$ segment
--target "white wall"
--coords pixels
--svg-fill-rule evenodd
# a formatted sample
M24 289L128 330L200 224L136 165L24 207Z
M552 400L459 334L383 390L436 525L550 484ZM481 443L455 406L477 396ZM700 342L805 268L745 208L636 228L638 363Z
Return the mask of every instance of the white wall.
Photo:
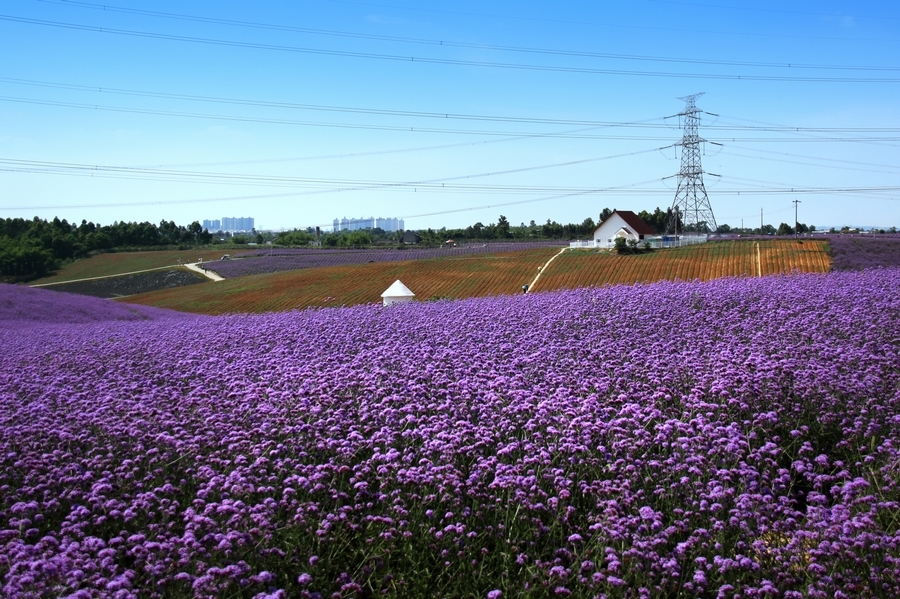
M614 247L615 238L624 226L630 231L630 227L618 214L614 213L602 223L594 233L594 242L596 247L609 248ZM626 235L623 230L620 236L625 236L626 239L633 239L638 240L639 238L636 234Z

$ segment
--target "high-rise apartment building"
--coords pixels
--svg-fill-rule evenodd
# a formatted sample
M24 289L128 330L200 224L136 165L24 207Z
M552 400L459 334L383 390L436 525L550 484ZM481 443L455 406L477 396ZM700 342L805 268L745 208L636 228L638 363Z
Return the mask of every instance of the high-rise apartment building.
M254 218L250 217L222 217L221 219L209 220L204 220L202 224L204 228L212 232L216 231L239 232L249 232L255 228Z
M367 218L353 218L349 219L345 217L341 219L334 218L333 223L333 231L341 231L345 230L350 231L379 228L387 232L399 231L404 229L404 220L396 218L369 217Z

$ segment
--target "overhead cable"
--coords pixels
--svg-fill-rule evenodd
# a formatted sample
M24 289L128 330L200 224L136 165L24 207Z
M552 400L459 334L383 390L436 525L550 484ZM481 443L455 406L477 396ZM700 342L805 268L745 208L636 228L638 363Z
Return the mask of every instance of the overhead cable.
M681 78L742 81L853 83L899 83L900 77L840 77L828 76L818 77L699 73L679 73L663 71L641 71L621 69L606 69L582 67L465 60L431 57L387 54L272 44L169 34L97 26L21 17L10 15L0 15L0 20L49 27L122 36L241 48L246 48L295 53L358 58L387 61L517 70L612 75L669 78Z
M798 63L754 62L680 58L593 52L559 49L464 42L394 36L303 27L230 19L139 9L71 0L38 0L43 3L138 15L177 20L268 30L350 38L436 46L565 56L637 61L728 66L798 69L873 71L900 71L900 67L840 65Z

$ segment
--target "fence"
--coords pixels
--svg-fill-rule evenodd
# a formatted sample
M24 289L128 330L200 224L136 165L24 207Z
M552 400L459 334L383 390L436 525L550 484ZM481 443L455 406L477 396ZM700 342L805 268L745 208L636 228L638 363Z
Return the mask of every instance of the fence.
M708 237L704 235L697 236L693 235L687 236L666 236L646 238L640 241L639 246L644 248L646 244L655 249L668 248L674 248L699 244L707 242ZM579 240L575 241L571 241L569 246L571 249L586 248L613 249L613 245L605 243L601 241L589 240Z

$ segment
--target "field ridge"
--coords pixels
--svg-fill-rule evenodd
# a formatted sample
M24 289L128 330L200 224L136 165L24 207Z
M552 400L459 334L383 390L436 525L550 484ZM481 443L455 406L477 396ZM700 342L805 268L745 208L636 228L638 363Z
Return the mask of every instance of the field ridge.
M575 249L567 251L550 265L536 286L535 292L598 285L611 285L647 283L663 280L694 280L707 281L724 277L757 276L757 246L762 257L761 266L762 276L795 272L825 273L831 271L831 259L827 252L827 242L820 240L806 240L799 242L792 240L719 241L681 248L669 249L634 255L620 255L613 252Z
M121 301L205 314L284 311L297 309L380 303L380 294L396 279L401 279L415 294L418 301L518 294L559 250L558 246L514 252L458 256L398 262L383 262L310 269L247 276L206 285L165 290L128 297ZM756 241L726 241L636 255L619 255L608 252L569 250L562 253L546 269L531 292L583 287L654 282L661 280L710 280L723 277L755 276ZM828 272L832 266L824 241L762 240L760 244L764 256L763 275L791 272Z

